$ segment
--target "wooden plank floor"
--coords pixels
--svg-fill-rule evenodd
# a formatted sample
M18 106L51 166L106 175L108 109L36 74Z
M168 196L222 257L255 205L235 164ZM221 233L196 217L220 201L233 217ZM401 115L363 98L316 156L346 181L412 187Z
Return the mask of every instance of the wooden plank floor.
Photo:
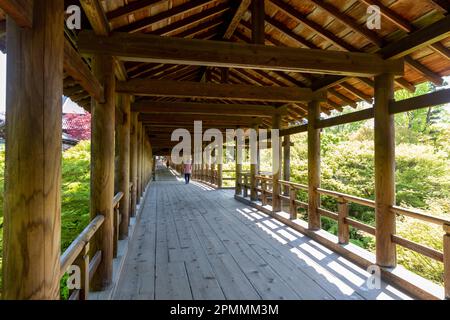
M114 298L121 299L289 299L410 299L407 295L384 283L380 290L369 290L366 286L367 272L314 241L268 216L235 200L232 191L214 190L195 181L188 185L164 167L158 167L157 181L149 189L142 214L121 275Z

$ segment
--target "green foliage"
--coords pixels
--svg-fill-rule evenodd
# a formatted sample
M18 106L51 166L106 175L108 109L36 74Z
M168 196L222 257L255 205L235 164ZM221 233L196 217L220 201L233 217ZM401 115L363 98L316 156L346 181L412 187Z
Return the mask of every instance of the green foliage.
M428 109L421 109L396 115L396 197L398 205L422 209L431 214L448 218L450 211L450 126L449 106L440 106ZM326 128L322 131L321 148L321 182L323 188L374 200L374 145L373 120ZM416 220L399 217L397 223L397 231L400 236L416 242L442 251L442 228ZM400 264L426 278L438 283L443 282L443 264L398 246L398 260ZM291 149L291 180L301 183L307 183L308 172L307 167L307 135L303 133L292 137L295 146ZM374 210L360 205L350 204L350 214L352 218L373 226L376 224ZM350 242L374 252L375 242L373 237L350 227ZM434 88L428 84L418 85L417 92L413 95L406 91L396 92L396 100L409 98L413 96L430 92ZM337 222L323 216L322 221L323 228L333 234L337 234ZM337 204L334 198L322 196L322 207L337 213ZM307 194L298 192L298 200L307 201ZM304 219L307 215L300 215Z
M63 252L78 235L86 227L89 222L90 165L90 141L85 141L70 149L63 153L62 160L62 198L61 227L61 251ZM4 149L0 149L0 226L2 225L3 217L3 194L4 180L3 176L4 172ZM65 280L67 276L61 280L61 299L68 299L68 291L65 285ZM3 232L0 232L0 272L1 270L2 248L2 238Z
M70 244L81 232L89 224L90 201L89 203L90 187L90 141L83 141L76 146L64 152L63 156L62 177L63 175L62 188L62 230L61 241L62 251L66 249Z

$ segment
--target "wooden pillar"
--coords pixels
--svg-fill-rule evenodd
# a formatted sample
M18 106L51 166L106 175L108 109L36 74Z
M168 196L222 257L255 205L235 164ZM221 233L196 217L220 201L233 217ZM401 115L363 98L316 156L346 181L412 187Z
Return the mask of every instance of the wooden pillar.
M445 233L443 237L443 244L444 264L444 290L445 298L450 301L450 224L444 224L443 228Z
M258 149L258 134L259 126L255 124L252 128L256 133L255 145L250 145L250 157L251 161L250 166L250 198L253 202L257 200L257 193L256 189L257 185L256 177L257 173Z
M153 160L152 173L153 181L156 181L156 156L153 156Z
M102 290L106 288L111 284L113 267L112 263L113 255L114 220L112 202L114 195L114 149L115 137L114 133L115 125L115 86L114 63L112 56L97 55L92 58L92 67L94 74L104 86L105 92L105 103L98 103L92 99L92 125L91 166L91 219L102 214L105 218L104 223L95 236L94 250L101 250L102 254L102 259L97 271L94 276L93 281L93 290Z
M216 185L217 181L215 181L216 167L216 162L211 162L210 166L211 170L210 177L211 177L210 181L212 184ZM215 147L211 152L212 157L216 158L215 157L217 156Z
M235 140L236 141L235 148L235 194L238 195L242 195L242 168L243 156L243 152L242 148L239 148L239 144L238 139L237 137Z
M395 205L395 136L394 117L389 112L389 102L393 99L394 85L394 76L390 74L384 74L379 76L375 77L375 101L374 105L375 131L375 198L376 206L375 210L376 216L376 260L377 264L383 267L394 267L396 264L396 245L392 242L391 235L396 233L396 219L395 214L390 210L391 206Z
M264 0L252 0L251 8L252 34L252 43L257 44L265 44L265 5Z
M138 153L137 144L137 132L138 114L134 112L131 115L130 143L130 175L132 184L131 193L131 215L133 218L136 214L137 194L137 151Z
M145 143L144 144L145 138L145 132L143 124L142 123L140 124L141 130L141 138L140 142L141 148L141 154L140 173L141 178L140 176L141 186L140 184L141 192L141 197L142 197L145 190L145 173L144 169L146 160L146 156Z
M291 142L290 135L288 135L284 137L283 156L283 180L288 181L290 181L290 156ZM287 197L289 194L289 187L285 187L284 192L284 193Z
M308 197L308 217L309 229L314 230L319 230L321 227L321 221L318 209L320 206L320 195L317 191L317 188L320 188L320 164L321 160L320 153L320 129L316 129L316 124L320 117L320 106L318 101L313 101L309 103L308 110L308 184L309 188Z
M140 204L141 198L141 172L140 174L141 168L141 159L142 147L140 142L141 140L141 124L138 120L137 123L137 138L136 142L137 150L137 166L136 171L137 177L136 182L137 202L139 204Z
M281 140L280 136L278 139L278 143L274 143L275 138L272 134L272 162L273 168L272 173L273 171L272 184L273 188L272 199L272 212L281 212L281 200L280 196L281 192L281 186L279 182L281 175L282 148ZM281 129L281 114L275 114L272 119L272 129L277 130Z
M130 109L130 95L122 95L121 100L121 109L122 117L116 121L118 126L117 130L118 138L118 145L117 149L119 154L118 169L119 176L118 177L118 190L124 193L124 195L120 202L119 208L121 217L121 220L119 228L119 239L126 239L128 235L128 231L130 214L130 210L129 206L130 200L129 184L130 180L130 122L131 118Z
M63 2L59 0L34 1L33 15L34 21L32 29L20 28L12 19L7 18L7 33L8 53L7 62L6 135L5 198L3 251L3 299L59 299L60 247L61 179L61 164L62 96L64 32L62 27L63 19Z
M221 159L219 158L219 161L217 165L218 177L218 183L217 181L218 188L222 188L223 186L223 145L219 146L222 148L222 152L219 152L219 156L221 157Z

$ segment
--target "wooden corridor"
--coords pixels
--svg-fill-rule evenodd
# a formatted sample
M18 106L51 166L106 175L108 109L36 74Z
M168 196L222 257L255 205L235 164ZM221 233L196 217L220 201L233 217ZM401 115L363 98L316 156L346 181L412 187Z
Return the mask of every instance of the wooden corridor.
M150 187L138 225L113 299L289 299L410 299L407 295L384 283L381 290L368 290L366 286L367 272L314 241L261 212L234 200L232 191L213 189L194 181L189 186L163 166L157 169L157 181Z

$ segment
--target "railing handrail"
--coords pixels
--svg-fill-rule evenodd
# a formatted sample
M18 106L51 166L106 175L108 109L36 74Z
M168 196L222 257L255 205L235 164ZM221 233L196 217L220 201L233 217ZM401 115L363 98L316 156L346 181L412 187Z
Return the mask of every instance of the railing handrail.
M60 277L62 278L66 272L68 268L72 265L83 249L89 242L96 232L102 225L104 223L105 217L102 215L97 215L89 224L78 236L64 252L60 258L61 266L61 270Z
M393 212L406 216L420 220L443 226L444 225L450 225L450 219L447 219L430 215L422 212L418 210L409 209L397 206L392 206L391 208Z
M317 192L326 195L339 199L343 199L351 202L363 205L368 207L375 208L375 201L359 197L346 194L339 192L329 190L321 188L317 188Z
M279 183L285 186L292 186L297 189L301 189L308 190L308 186L306 185L292 182L283 180L279 180Z
M123 198L124 194L123 192L119 192L114 196L113 201L113 207L116 207L121 200Z

